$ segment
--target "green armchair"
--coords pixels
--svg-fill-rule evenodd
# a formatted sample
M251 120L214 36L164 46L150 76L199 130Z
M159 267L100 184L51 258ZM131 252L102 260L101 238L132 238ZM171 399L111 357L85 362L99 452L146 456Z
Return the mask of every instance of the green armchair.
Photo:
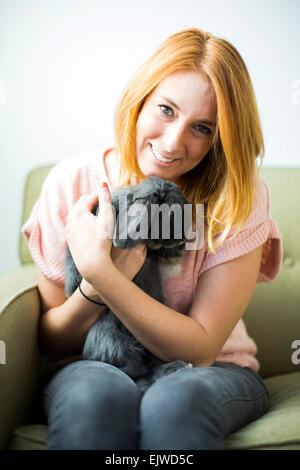
M280 276L272 283L258 283L253 296L244 316L249 335L256 341L258 348L258 359L261 365L260 372L269 391L270 399L270 407L265 415L227 437L225 443L225 449L300 449L300 268L300 189L300 169L292 168L263 168L260 173L269 186L271 197L271 213L278 225L283 237L284 249L284 257ZM40 301L37 285L36 270L25 242L21 235L19 249L21 267L0 277L0 449L18 450L45 449L47 430L47 421L44 413L41 390L49 369L49 362L40 352L38 340L38 326L40 315ZM52 166L46 166L31 171L26 181L22 223L26 221L39 194L43 181Z

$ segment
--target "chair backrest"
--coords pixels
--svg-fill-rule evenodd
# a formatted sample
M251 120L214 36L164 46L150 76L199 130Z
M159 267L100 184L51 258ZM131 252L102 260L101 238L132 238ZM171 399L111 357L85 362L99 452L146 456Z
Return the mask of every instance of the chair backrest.
M300 365L295 363L291 355L297 356L292 346L295 341L300 339L300 261L300 168L263 168L260 174L266 182L269 188L271 197L271 216L276 222L283 237L284 257L281 271L277 279L271 283L258 283L253 296L244 315L245 323L249 334L255 341L258 347L257 357L261 366L260 373L264 377L300 370ZM51 165L32 170L28 176L25 187L22 224L28 219L33 206L39 195L44 179L52 167ZM33 262L24 239L20 236L19 254L22 264Z
M46 177L50 170L54 165L48 165L31 170L26 179L23 198L22 225L27 221L31 213L32 209L40 194L43 183ZM20 235L19 242L19 258L22 264L33 263L33 261L27 245L22 235Z
M300 241L300 168L263 168L260 174L269 187L271 202L270 206L272 218L276 221L283 238L283 262L280 273L276 280L271 283L258 283L253 296L244 315L244 318L249 335L254 339L258 347L257 357L261 365L260 373L264 377L300 370L300 364L295 363L296 349L292 348L293 343L300 338ZM298 356L300 360L300 350Z

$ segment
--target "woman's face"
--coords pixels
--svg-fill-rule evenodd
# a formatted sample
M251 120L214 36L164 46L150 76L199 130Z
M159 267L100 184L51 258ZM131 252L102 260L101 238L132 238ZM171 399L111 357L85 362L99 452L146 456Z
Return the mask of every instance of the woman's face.
M138 163L142 172L146 176L157 176L177 183L178 177L197 166L210 149L216 124L217 108L215 95L208 83L200 73L192 71L179 71L170 75L161 82L148 97L137 120L136 146Z

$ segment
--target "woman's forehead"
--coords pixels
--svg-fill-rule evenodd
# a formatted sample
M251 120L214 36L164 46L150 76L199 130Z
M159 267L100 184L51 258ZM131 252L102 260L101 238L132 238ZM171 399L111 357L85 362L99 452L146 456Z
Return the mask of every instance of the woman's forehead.
M155 99L157 98L167 100L173 106L184 113L192 113L195 120L200 120L205 118L214 120L216 115L217 109L215 93L210 82L204 75L199 72L191 71L179 71L169 75L158 84L151 94L151 98ZM202 116L203 112L209 114L209 116ZM201 109L201 115L199 115L199 109Z

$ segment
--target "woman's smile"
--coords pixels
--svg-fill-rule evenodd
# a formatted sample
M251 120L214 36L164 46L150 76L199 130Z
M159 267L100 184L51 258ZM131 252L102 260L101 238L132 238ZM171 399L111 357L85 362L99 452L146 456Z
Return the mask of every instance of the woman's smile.
M163 156L156 150L154 146L151 143L149 144L152 155L154 157L154 161L159 165L164 166L170 166L180 159L171 159Z

